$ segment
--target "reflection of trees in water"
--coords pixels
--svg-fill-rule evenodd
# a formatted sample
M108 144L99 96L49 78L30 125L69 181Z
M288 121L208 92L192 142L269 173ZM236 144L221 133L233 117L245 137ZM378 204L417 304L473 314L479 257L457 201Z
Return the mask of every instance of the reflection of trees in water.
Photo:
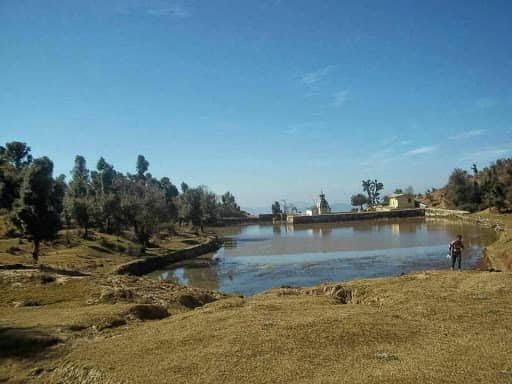
M444 219L429 219L427 223L428 230L432 232L437 231L443 232L448 234L450 239L451 240L455 239L458 234L462 235L464 243L467 249L472 246L484 247L496 240L496 234L493 230L473 224L460 221L452 221Z
M182 279L186 282L188 286L206 288L206 289L217 290L219 287L217 267L213 265L211 259L203 258L199 258L197 259L189 260L175 265L173 269L168 271L163 272L160 276L163 280L169 281L175 283L182 284L184 283L175 278L175 272L181 268Z
M216 233L217 233L219 237L231 236L235 236L241 234L243 230L244 227L240 225L236 225L238 226L234 226L218 227L209 228L207 229L211 229Z
M197 287L201 287L214 290L218 290L219 286L217 267L210 262L212 261L204 259L206 260L200 260L200 262L187 266L184 271L184 275L188 280L190 286Z

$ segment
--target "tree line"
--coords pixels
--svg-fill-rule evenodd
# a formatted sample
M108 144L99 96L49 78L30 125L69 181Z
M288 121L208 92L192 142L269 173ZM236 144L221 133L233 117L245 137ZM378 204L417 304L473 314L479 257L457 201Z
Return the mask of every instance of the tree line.
M510 210L512 207L512 159L500 159L479 171L475 163L473 164L470 172L459 168L455 169L449 177L448 183L446 187L446 198L451 205L456 208L470 211L474 211L492 208L502 211Z
M87 166L86 159L80 155L76 156L69 183L64 175L53 178L53 162L46 156L34 159L29 146L21 142L10 142L0 147L0 208L7 213L10 220L20 235L33 242L33 257L37 262L40 242L54 238L61 228L79 227L83 237L87 237L92 227L106 233L118 234L125 230L130 230L136 239L144 248L149 245L151 237L167 224L171 223L188 224L202 228L204 224L213 224L225 217L244 215L230 191L219 196L211 191L205 186L190 187L184 182L180 184L180 191L168 177L154 178L149 171L149 163L143 155L137 156L135 174L128 173L124 174L118 171L101 156L94 169L90 170Z

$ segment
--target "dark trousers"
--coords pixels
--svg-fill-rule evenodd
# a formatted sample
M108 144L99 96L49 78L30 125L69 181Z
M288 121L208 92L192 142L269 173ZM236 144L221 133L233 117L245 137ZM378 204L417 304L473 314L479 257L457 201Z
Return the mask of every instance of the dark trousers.
M451 259L451 268L454 269L455 267L456 261L458 261L458 269L461 269L461 252L452 252Z

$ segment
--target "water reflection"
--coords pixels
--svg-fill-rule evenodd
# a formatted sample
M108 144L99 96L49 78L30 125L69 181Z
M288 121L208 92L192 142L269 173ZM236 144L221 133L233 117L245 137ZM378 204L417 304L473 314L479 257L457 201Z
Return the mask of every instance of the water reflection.
M466 245L463 261L465 269L475 267L480 256L482 248L496 239L494 231L469 224L443 221L426 221L422 219L409 219L399 221L285 226L277 225L254 225L222 228L220 236L230 239L216 254L176 264L166 270L153 273L153 277L189 285L248 295L273 287L284 285L299 286L313 285L328 281L337 281L368 277L395 275L400 273L428 269L447 268L449 263L446 257L448 243L459 233L463 234Z

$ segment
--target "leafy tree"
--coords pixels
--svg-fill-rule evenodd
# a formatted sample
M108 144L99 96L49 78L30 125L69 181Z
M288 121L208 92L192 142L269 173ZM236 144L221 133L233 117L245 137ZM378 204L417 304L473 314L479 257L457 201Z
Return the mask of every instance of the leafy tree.
M62 174L55 179L55 183L53 191L53 198L55 199L57 211L61 213L63 212L64 208L64 198L68 187L65 181L66 175Z
M278 215L282 213L281 207L279 202L277 201L275 201L272 205L272 214L274 215Z
M147 161L143 155L138 155L137 160L136 167L137 175L137 179L142 180L146 179L145 178L145 174L148 170L149 166L149 162Z
M133 228L136 239L145 247L149 246L150 238L158 229L159 224L169 219L165 196L162 190L152 185L146 185L141 181L135 181L124 178L121 181L120 194L120 208L126 223Z
M375 180L368 179L362 181L363 191L365 191L366 192L368 196L368 200L367 204L371 206L374 206L378 204L380 200L380 192L384 187L382 183L375 179Z
M216 194L208 190L207 186L202 186L198 188L200 195L200 200L201 216L203 221L207 223L214 223L222 213L221 208L218 203L218 198Z
M354 206L359 206L362 211L363 209L363 205L368 203L368 198L364 194L358 193L358 194L351 196L351 205Z
M92 223L92 218L94 215L94 202L92 194L91 196L90 173L86 166L86 161L83 156L77 155L75 159L75 165L72 171L72 178L69 184L69 187L65 202L66 208L70 215L78 224L84 230L83 237L87 238L89 229Z
M181 184L181 189L182 193L186 193L189 189L189 187L187 183L183 182Z
M11 209L14 201L19 197L19 191L23 178L24 169L32 162L32 157L30 154L30 148L24 143L15 141L7 143L5 147L0 146L0 208Z
M98 162L96 167L97 171L91 172L92 187L94 194L94 209L92 209L95 221L102 230L108 233L112 233L120 230L122 218L120 214L120 201L115 184L116 179L120 177L114 169L113 165L109 164L102 156Z
M14 141L12 142L6 143L6 146L0 152L1 157L8 163L18 169L28 166L32 161L31 148L27 146L27 144L22 142Z
M463 170L458 168L453 171L449 178L447 189L447 193L446 193L448 200L452 202L456 207L463 209L472 209L471 204L472 188L472 184L469 179L467 172Z
M235 217L240 215L240 207L237 205L235 197L231 194L232 193L228 191L221 196L220 215L223 217Z
M498 171L496 165L492 165L489 169L486 169L482 176L482 187L483 200L484 204L488 207L494 207L500 210L505 207L506 199L506 188L504 184L500 179L498 175Z
M172 183L168 177L163 177L159 182L160 187L164 192L165 196L167 200L170 200L177 197L179 194L179 192L176 186Z
M184 192L180 195L179 206L178 213L179 211L179 217L188 222L192 222L192 226L200 226L202 217L201 202L201 191L197 188L188 188L188 185Z
M169 213L169 217L172 219L176 219L177 215L177 197L179 196L179 192L176 186L172 183L168 177L163 177L158 183L158 187L163 191L166 201L167 205L167 209Z
M415 193L414 188L412 186L408 186L405 190L405 193L411 195L413 195L414 197Z
M13 221L22 232L22 234L33 242L33 248L32 255L35 262L38 261L41 241L48 240L54 238L60 226L60 215L62 208L63 188L61 184L52 178L53 164L47 157L43 157L34 160L25 173L20 192L20 196L16 203Z
M21 184L22 178L22 174L14 168L6 163L2 164L4 165L0 165L0 208L5 208L10 210L14 201L18 197L19 193L19 189Z
M404 191L400 188L396 188L394 191L395 194L402 194L403 192Z

